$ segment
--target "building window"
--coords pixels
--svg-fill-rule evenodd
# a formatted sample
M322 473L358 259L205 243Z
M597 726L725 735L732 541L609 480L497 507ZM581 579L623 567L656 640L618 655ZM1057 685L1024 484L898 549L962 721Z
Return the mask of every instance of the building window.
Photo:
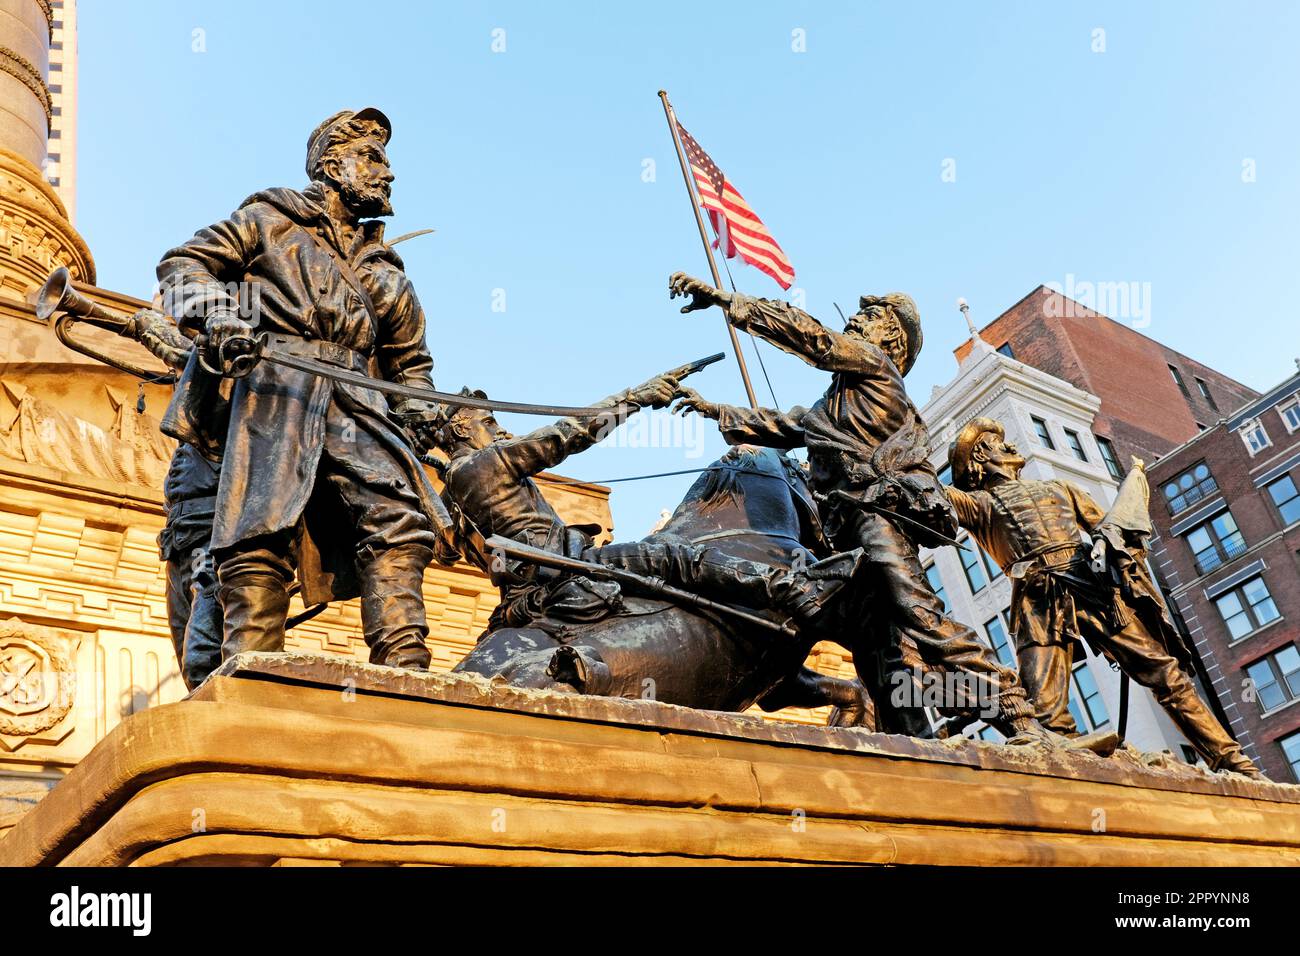
M1039 442L1045 447L1050 450L1055 450L1055 445L1052 439L1047 425L1044 419L1034 416L1030 416Z
M1300 652L1293 643L1247 666L1246 671L1253 685L1257 700L1263 712L1267 713L1300 696Z
M1201 462L1183 472L1164 485L1163 490L1170 512L1175 514L1198 502L1217 490L1217 484L1205 463Z
M991 726L985 725L978 730L977 735L979 740L994 743L1001 743L1005 741L1005 737L1001 733Z
M1015 358L1013 349L1009 341L1004 343L996 349L997 352L1004 355L1009 358Z
M951 486L952 482L952 474L951 467L945 465L942 469L938 471L937 476L940 483L946 486Z
M1239 431L1252 457L1271 445L1271 440L1261 420L1256 419L1243 425Z
M1284 525L1289 525L1300 520L1300 495L1293 480L1290 475L1285 475L1266 486L1270 496L1279 513Z
M988 585L988 579L984 571L980 556L976 553L978 546L972 539L968 538L963 542L964 546L958 550L965 574L972 593L978 593Z
M1110 475L1117 480L1124 478L1124 472L1119 463L1113 444L1109 439L1094 435L1103 461Z
M1280 618L1281 617L1262 577L1255 577L1215 599L1219 611L1233 639L1239 639Z
M1001 616L996 616L985 622L984 627L991 646L994 650L1000 662L1007 667L1013 669L1017 668L1017 660L1014 650L1011 645L1007 631Z
M948 600L946 594L943 581L936 564L932 562L925 569L925 576L935 594L939 597L946 613L951 613L951 608Z
M1243 554L1247 549L1246 544L1230 511L1226 511L1187 533L1186 540L1193 554L1198 573L1203 575Z
M1077 458L1087 463L1088 459L1078 434L1070 429L1064 429L1067 441L1072 451Z
M1195 377L1196 384L1201 395L1213 410L1219 411L1217 404L1206 383L1198 377Z
M1086 661L1074 666L1072 673L1069 704L1069 709L1081 731L1087 732L1109 724L1109 717L1096 682Z
M1178 368L1172 365L1168 365L1168 367L1173 379L1184 396L1190 400L1191 396L1183 378Z
M994 581L1003 576L1003 572L1000 566L981 547L980 550L980 556L990 582Z
M1290 403L1279 408L1279 413L1282 418L1289 434L1300 428L1300 398L1292 400Z
M1300 783L1300 731L1278 740L1281 749L1296 781Z

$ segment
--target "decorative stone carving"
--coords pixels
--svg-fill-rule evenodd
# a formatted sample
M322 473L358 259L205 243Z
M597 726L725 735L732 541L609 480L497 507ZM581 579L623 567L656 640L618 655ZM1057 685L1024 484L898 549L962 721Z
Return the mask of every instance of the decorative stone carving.
M20 54L5 46L0 46L0 70L14 77L30 89L40 103L45 113L47 121L47 129L52 120L52 100L50 91L41 72L28 60Z
M26 387L18 383L0 382L0 411L8 405L14 411L0 416L0 455L61 471L158 488L165 476L174 444L159 433L156 420L140 415L110 389L110 397L117 400L117 420L111 433L69 414L29 393Z
M13 750L28 738L50 731L71 713L75 695L75 673L71 660L78 640L74 635L27 623L16 617L0 623L0 740Z
M0 147L0 251L0 273L8 290L24 295L40 285L53 268L65 264L77 282L94 283L96 270L87 244L68 221L66 209L54 190L44 179L40 170L16 152Z

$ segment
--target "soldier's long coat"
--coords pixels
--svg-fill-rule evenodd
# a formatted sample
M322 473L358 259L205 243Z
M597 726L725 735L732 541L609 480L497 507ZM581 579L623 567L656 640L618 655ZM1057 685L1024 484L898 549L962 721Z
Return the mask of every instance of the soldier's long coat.
M301 192L285 188L265 190L247 199L231 217L206 228L164 256L156 271L169 309L186 335L197 336L212 311L240 308L241 288L256 331L290 335L312 343L332 343L371 357L363 370L398 383L432 388L432 360L426 344L424 314L399 258L383 241L382 222L364 222L351 249L344 249L315 184ZM322 541L322 531L338 530L339 520L314 521L316 477L329 416L345 416L379 440L397 464L378 462L367 481L408 484L439 535L451 526L446 510L397 425L390 419L387 400L376 391L336 384L324 378L263 361L245 378L223 381L201 370L193 354L162 425L165 432L222 459L222 473L213 528L213 549L226 548L253 537L292 528L307 514L303 577L304 600L351 596L355 587L349 576L353 555L346 540ZM338 262L346 261L374 304L374 321L356 287ZM324 574L313 574L312 559L319 552Z

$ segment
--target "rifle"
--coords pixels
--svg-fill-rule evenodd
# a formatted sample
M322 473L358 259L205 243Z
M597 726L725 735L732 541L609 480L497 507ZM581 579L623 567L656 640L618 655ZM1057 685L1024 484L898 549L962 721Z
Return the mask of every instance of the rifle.
M689 591L669 585L659 579L533 547L498 535L494 535L486 539L485 543L495 557L499 555L516 560L592 577L608 579L681 605L693 607L731 617L752 625L793 638L798 636L798 630L788 622L783 624L771 621L759 615L706 598Z

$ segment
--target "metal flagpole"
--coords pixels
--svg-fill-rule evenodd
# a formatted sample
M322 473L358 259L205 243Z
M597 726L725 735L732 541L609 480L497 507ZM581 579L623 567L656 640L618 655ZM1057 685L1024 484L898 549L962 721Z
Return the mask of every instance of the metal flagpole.
M661 99L685 184L692 206L700 236L709 264L715 288L723 288L719 271L713 255L702 214L684 151L678 138L675 115L665 90L660 90L658 94ZM753 408L759 408L736 331L725 311L724 318L742 378L748 401Z

